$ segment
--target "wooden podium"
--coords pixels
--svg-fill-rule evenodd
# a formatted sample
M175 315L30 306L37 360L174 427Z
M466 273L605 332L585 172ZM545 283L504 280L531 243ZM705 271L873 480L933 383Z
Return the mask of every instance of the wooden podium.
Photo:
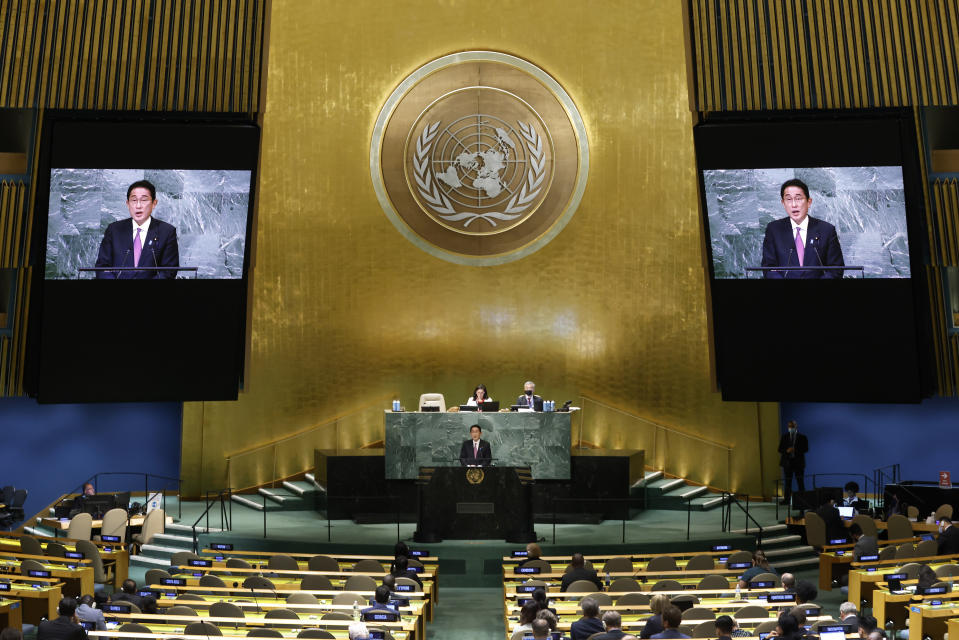
M529 467L421 467L418 479L418 503L417 529L413 540L422 543L439 542L445 538L460 539L503 539L507 542L525 543L537 540L533 528L532 493L533 478Z

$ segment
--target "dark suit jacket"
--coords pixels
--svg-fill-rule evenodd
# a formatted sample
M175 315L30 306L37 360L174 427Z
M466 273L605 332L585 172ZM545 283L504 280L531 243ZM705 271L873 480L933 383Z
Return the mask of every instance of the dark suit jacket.
M785 467L789 466L794 469L805 469L805 453L808 452L808 440L806 436L797 430L795 438L795 451L791 455L787 453L787 449L791 446L791 437L788 431L782 434L779 445L778 450L780 454L780 466Z
M154 598L141 596L137 594L129 594L121 591L113 593L110 597L111 602L129 602L135 605L144 613L156 613L156 602Z
M578 580L588 580L593 582L596 586L598 591L602 591L603 587L603 583L599 578L596 571L585 567L581 567L572 569L564 574L561 584L561 591L565 592L572 583Z
M588 618L584 617L571 624L570 635L572 640L585 640L591 635L595 633L599 633L604 631L604 626L600 619L596 618Z
M841 248L835 228L832 224L809 216L809 223L807 229L803 266L843 266L844 262ZM769 223L766 228L763 246L762 267L788 266L800 267L790 218L786 217ZM765 271L764 276L771 279L814 279L823 278L834 279L842 277L842 270L815 270L813 271Z
M542 411L543 401L541 397L537 395L533 394L532 398L533 402L533 406L534 410L538 411ZM522 394L523 395L518 396L517 400L515 404L522 406L529 406L529 401L526 395Z
M619 640L624 637L626 633L620 629L614 629L605 633L595 636L593 640Z
M662 638L666 639L685 638L689 638L691 637L682 633L676 629L667 629L662 632L658 634L652 636L652 638Z
M97 267L179 267L178 246L175 227L156 218L152 218L147 236L143 243L139 265L133 263L133 222L132 217L109 224L102 239L96 264ZM105 279L174 279L177 271L97 271L98 278Z
M73 622L70 617L60 616L58 618L41 622L36 635L37 640L85 640L87 636L83 627Z
M840 515L837 507L826 503L819 508L816 512L824 521L826 528L826 537L827 541L840 538L848 540L848 534Z
M481 439L479 442L479 447L478 456L474 457L474 448L472 439L468 439L462 443L460 454L460 459L461 465L476 465L489 466L492 461L491 447L489 442Z
M956 554L959 553L959 529L953 524L938 536L938 555Z

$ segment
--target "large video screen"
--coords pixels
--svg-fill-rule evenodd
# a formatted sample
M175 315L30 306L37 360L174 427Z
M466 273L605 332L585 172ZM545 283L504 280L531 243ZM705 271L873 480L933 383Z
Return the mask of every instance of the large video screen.
M49 279L166 277L223 279L242 278L252 175L250 170L115 168L56 168L51 168L46 246L45 277ZM138 256L134 248L134 216L151 219L145 233ZM128 198L127 192L133 184L142 184L139 191ZM137 267L158 268L165 267L162 271L133 270Z
M862 167L830 167L714 169L702 171L714 278L793 278L817 276L827 278L909 278L911 273L903 174L901 166L866 166ZM799 252L794 245L794 233L782 236L793 227L788 220L801 214L810 218L809 232L803 243L803 265L799 264ZM800 203L795 203L792 193L781 194L782 185L795 179L806 185L810 195L798 194ZM811 264L854 267L849 269L797 269ZM777 266L790 266L796 269L771 269Z
M30 253L33 274L25 390L41 402L160 401L235 400L243 383L247 308L256 177L259 154L259 127L250 117L222 114L47 111L43 115Z
M768 401L917 402L932 390L927 310L921 265L924 247L922 182L913 114L909 109L861 110L708 114L694 129L709 281L717 385L726 401Z

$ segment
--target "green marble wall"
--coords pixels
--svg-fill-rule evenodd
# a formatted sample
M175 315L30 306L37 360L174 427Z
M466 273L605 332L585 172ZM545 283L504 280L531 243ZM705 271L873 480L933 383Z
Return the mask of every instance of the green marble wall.
M458 466L460 446L469 438L469 427L478 423L483 431L482 439L490 442L495 466L530 466L534 479L570 479L571 414L564 412L535 413L413 412L392 412L385 413L385 455L386 479L415 479L421 466Z

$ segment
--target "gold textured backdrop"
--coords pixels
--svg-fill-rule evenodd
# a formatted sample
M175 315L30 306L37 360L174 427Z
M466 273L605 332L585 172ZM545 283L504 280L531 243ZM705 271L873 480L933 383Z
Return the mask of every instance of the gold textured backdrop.
M250 486L312 466L312 447L351 449L382 439L382 410L394 392L410 408L424 391L444 392L449 404L463 403L477 382L486 382L493 397L509 405L528 377L536 380L538 393L559 403L585 395L602 403L583 413L582 439L600 446L651 449L657 428L642 427L629 413L701 439L670 436L665 467L719 485L756 494L769 489L777 471L773 440L778 420L776 405L723 403L711 383L701 230L691 132L682 3L632 0L600 3L540 1L507 2L338 0L320 3L274 0L269 18L268 54L249 356L245 389L236 403L191 403L184 406L183 473L188 494L227 485L227 456L324 424L273 463L254 452L229 478L234 487ZM591 151L591 172L582 205L565 230L545 248L522 260L498 267L462 267L429 256L401 237L379 207L372 190L368 162L371 129L381 104L403 77L432 58L467 49L498 50L530 60L555 77L574 99L585 119ZM716 456L713 441L732 448Z

